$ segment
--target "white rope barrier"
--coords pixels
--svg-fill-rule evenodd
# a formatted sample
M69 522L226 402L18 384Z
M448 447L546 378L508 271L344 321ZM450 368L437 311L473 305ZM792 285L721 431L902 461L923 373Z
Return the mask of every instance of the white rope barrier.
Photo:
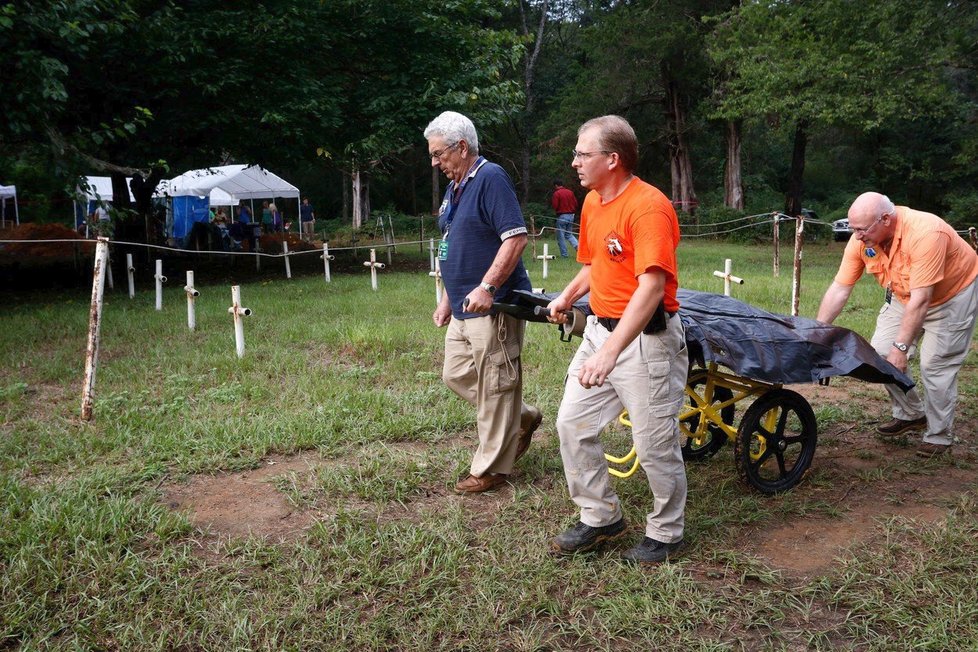
M708 224L679 224L683 238L706 238L722 236L747 229L774 223L776 215L780 220L796 220L780 212L764 213ZM158 250L182 254L244 256L250 256L274 259L286 259L311 254L322 256L322 251L318 249L296 251L286 250L278 254L259 252L184 249L154 244L112 240L109 244ZM0 245L60 243L77 244L95 244L97 240L88 238L76 239L44 239L0 240ZM387 247L395 247L430 244L432 239L420 239L392 243L374 244L374 248ZM370 248L371 244L358 244L345 247L329 247L330 252L353 251ZM728 229L694 233L692 231L748 221L756 220L750 223ZM529 238L542 238L548 231L556 233L557 227L541 226L537 231L528 233ZM817 220L805 219L806 226L831 227L831 224ZM968 237L968 229L955 231L963 237ZM572 234L579 235L579 230L571 230Z
M762 217L768 218L768 220L771 220L773 214L769 212L737 218L719 222L714 222L704 225L685 223L680 223L680 228L695 228L701 226L718 226L751 220L755 220Z
M721 231L712 231L705 233L694 233L682 232L682 237L685 238L712 237L723 235L763 225L769 223L773 223L773 220L768 220L761 222L757 222Z

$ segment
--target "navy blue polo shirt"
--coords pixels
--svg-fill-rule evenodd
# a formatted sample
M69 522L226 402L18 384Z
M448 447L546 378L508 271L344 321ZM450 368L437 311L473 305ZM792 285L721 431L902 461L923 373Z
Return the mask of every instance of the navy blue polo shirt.
M462 302L467 294L480 284L495 258L503 241L507 238L528 233L512 181L501 166L480 159L464 181L457 201L454 197L455 182L450 183L440 210L439 227L448 244L447 259L440 261L440 268L454 319L466 319L483 315L462 311ZM531 290L531 284L521 259L509 277L497 290L494 301L508 302L511 290Z

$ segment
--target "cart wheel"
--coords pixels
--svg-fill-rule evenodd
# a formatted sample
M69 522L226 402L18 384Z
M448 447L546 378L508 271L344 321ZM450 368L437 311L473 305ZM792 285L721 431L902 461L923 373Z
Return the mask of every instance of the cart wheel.
M772 494L788 490L797 484L803 477L812 461L817 442L817 426L814 412L805 398L792 390L776 389L767 392L754 401L743 416L735 444L735 456L737 467L742 479L763 493Z
M725 432L715 423L709 423L702 440L697 442L694 438L689 437L680 428L680 440L683 459L689 461L703 461L715 455L724 445L728 438ZM714 386L711 406L728 401L734 397L730 389L720 386ZM701 419L706 417L701 413L697 413L681 421L692 434L697 431ZM733 425L735 416L735 405L731 404L720 409L723 422L729 425ZM688 387L699 395L698 389L706 386L706 376L700 375L689 380ZM683 407L684 412L692 402L687 395L687 405Z

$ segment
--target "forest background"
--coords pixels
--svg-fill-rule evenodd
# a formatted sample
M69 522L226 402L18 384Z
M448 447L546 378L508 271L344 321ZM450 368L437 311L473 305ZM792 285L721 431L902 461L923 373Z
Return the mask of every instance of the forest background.
M248 0L232 3L204 0L49 0L0 5L0 183L17 185L23 220L39 222L71 221L70 194L80 175L113 175L117 209L131 208L123 190L126 176L139 175L129 223L137 231L157 180L194 168L255 162L291 181L310 197L320 218L351 219L351 174L362 175L366 205L411 215L430 214L445 183L431 168L422 129L440 110L460 110L476 122L484 154L510 171L523 204L546 203L554 177L581 193L569 165L578 125L590 117L613 112L629 118L640 138L640 175L669 193L687 221L721 221L737 214L814 209L826 220L841 218L857 193L876 188L900 203L939 213L960 228L973 223L978 211L978 82L978 3L962 0L822 0L818 2L781 0Z

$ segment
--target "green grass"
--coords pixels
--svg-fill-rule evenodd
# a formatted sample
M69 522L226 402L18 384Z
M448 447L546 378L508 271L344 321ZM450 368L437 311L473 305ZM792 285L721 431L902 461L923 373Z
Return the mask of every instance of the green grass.
M769 567L757 555L766 542L742 540L751 529L811 514L838 519L841 506L824 501L820 489L842 482L874 483L880 474L941 472L883 464L882 471L839 479L816 468L806 484L785 495L766 498L741 486L727 450L707 462L690 466L687 535L692 551L679 563L648 570L625 567L613 553L555 560L547 551L548 539L577 518L566 492L553 424L573 346L559 341L554 327L529 324L524 355L525 393L546 415L542 434L520 465L512 487L493 496L455 498L449 489L468 468L474 434L474 413L440 383L443 331L432 327L433 285L427 274L385 271L374 294L367 273L268 281L244 286L246 358L235 358L229 290L198 276L198 331L187 331L184 293L166 289L163 312L156 312L151 291L129 300L123 288L107 295L93 423L79 421L88 296L85 292L48 292L9 298L0 319L0 649L239 650L528 650L896 648L967 649L978 645L978 599L973 578L978 508L972 493L958 498L949 518L930 525L891 520L882 546L857 550L832 572L802 581ZM292 505L316 515L312 529L285 544L203 532L161 502L163 486L192 476L257 468L268 455L300 452L323 461L312 473L284 472L271 483ZM733 296L779 312L788 312L791 293L790 259L782 261L782 277L772 279L770 248L689 241L680 248L681 285L693 289L723 291L712 272L732 257L733 273L746 279ZM842 246L817 242L806 246L800 312L811 317L838 264ZM872 329L882 290L864 280L838 322L867 335ZM640 524L651 502L644 480L615 480L630 522ZM553 261L550 280L527 258L534 284L558 291L578 269L572 261ZM822 431L858 418L854 407L813 402ZM609 450L625 453L629 445L626 431L608 433ZM962 396L975 396L975 377L962 374Z

